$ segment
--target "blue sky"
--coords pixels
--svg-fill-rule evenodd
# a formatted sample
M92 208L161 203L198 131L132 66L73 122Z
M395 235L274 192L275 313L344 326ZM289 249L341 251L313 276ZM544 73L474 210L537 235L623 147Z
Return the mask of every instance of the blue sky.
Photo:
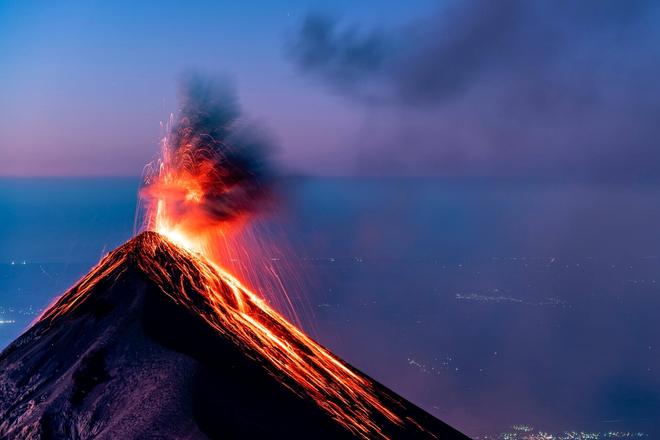
M233 81L247 118L265 125L279 145L278 159L285 171L325 175L398 175L543 177L565 179L644 179L660 177L660 130L658 126L660 91L656 79L660 73L659 3L647 0L570 2L509 0L494 3L484 0L342 1L231 2L41 2L0 0L0 176L56 175L135 176L156 153L162 122L177 110L176 89L181 76L193 70L209 75L225 75Z
M384 3L376 1L335 1L330 9L321 1L195 2L13 2L1 0L0 5L0 111L0 148L3 152L0 175L139 175L143 165L155 155L161 131L159 124L176 110L176 86L181 75L192 69L211 75L228 75L235 84L246 115L265 124L281 145L280 158L286 168L335 173L351 165L344 152L335 158L336 146L342 144L354 129L362 111L329 94L299 74L286 57L286 42L306 13L319 10L371 23L397 23L423 11L432 2L422 1Z

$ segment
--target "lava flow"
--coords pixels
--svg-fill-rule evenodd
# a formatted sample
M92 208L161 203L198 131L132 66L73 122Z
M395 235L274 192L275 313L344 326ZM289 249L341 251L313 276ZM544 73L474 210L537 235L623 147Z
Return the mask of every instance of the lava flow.
M411 425L424 432L420 426L402 411L401 403L394 397L376 390L375 383L346 364L309 337L270 306L263 295L255 293L229 271L223 261L226 255L217 250L216 242L234 234L256 209L259 203L268 198L268 172L261 155L254 153L260 146L239 133L236 110L225 106L210 92L208 84L195 84L188 90L180 121L173 123L162 144L162 156L147 177L141 196L146 208L145 229L157 232L143 235L136 264L164 293L202 318L218 332L231 340L247 354L262 363L269 373L294 392L312 400L336 421L355 435L363 438L386 437L381 424ZM94 281L106 275L92 271L78 286L67 302L51 308L44 318L53 319L76 307L94 286ZM107 272L115 270L137 249L110 254L98 267ZM170 257L163 263L157 258L163 251Z
M166 294L171 287L186 293L190 286L204 294L208 308L197 308L194 301L187 301L187 305L200 315L219 332L230 338L247 352L267 361L269 371L277 378L286 377L297 385L293 391L305 393L344 427L365 438L382 432L373 417L377 414L398 425L403 421L383 402L375 394L370 381L362 377L269 306L262 296L253 292L226 270L221 259L227 255L218 251L214 242L234 233L256 208L257 203L267 198L269 190L265 162L259 154L263 147L235 136L238 113L219 100L208 84L196 83L189 87L180 121L171 126L161 145L162 153L142 192L147 209L146 228L157 232L170 241L164 246L179 246L189 252L195 267L187 267L184 261L176 270L184 275L176 280L170 278L171 270L158 266L141 268L159 282Z
M273 431L276 438L462 438L466 437L336 357L277 311L289 312L272 298L285 293L285 285L272 266L255 264L253 240L243 241L241 229L271 197L272 175L269 170L263 139L244 129L233 106L211 84L191 83L184 99L181 115L162 142L162 156L146 175L140 198L144 222L138 235L108 254L86 275L50 307L37 322L0 355L0 438L47 438L262 438ZM240 255L249 257L237 266L232 260ZM271 284L254 281L271 277Z
M403 424L403 419L387 408L387 404L397 405L396 398L385 395L380 398L371 381L353 369L310 338L267 305L264 300L241 284L241 282L201 254L188 251L158 233L146 232L107 256L60 301L48 310L40 321L53 322L83 304L100 281L118 277L129 259L171 299L203 319L218 332L231 340L247 354L263 364L272 375L295 393L307 395L344 427L360 437L369 438L376 436L386 438L377 421L384 417L392 423Z
M371 384L268 306L261 297L247 289L240 281L197 252L175 269L183 275L178 279L171 279L171 269L157 266L140 267L162 286L165 293L174 288L179 294L171 296L175 300L180 300L181 292L186 293L192 285L194 291L204 293L207 307L200 307L187 295L182 296L188 301L186 305L200 315L219 332L232 339L249 353L267 361L270 372L277 377L284 375L295 382L299 388L344 426L355 433L367 437L380 431L379 426L372 420L375 411L396 423L401 423L401 419L376 397ZM187 265L190 260L195 262L194 268ZM163 246L177 246L171 242Z

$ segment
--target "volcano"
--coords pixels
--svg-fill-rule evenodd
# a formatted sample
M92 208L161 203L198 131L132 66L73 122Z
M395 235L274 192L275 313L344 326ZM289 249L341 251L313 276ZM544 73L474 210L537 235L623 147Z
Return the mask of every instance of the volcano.
M59 299L31 327L0 354L0 439L96 439L317 438L418 438L461 439L468 438L333 355L287 321L216 266L154 232L144 232L105 256L97 266Z

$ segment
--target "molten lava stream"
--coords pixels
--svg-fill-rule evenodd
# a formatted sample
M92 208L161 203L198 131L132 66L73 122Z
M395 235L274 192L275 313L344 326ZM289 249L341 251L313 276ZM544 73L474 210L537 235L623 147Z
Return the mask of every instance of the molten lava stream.
M151 199L148 226L168 239L164 246L178 247L167 254L176 255L185 252L188 257L176 269L147 265L140 268L151 277L159 280L162 290L176 301L186 298L186 306L198 314L219 332L232 339L250 354L264 360L270 373L280 380L284 376L296 386L283 382L297 393L302 392L312 399L339 423L355 434L367 438L376 436L385 437L376 420L383 417L392 423L403 424L402 420L377 397L372 382L358 374L288 321L268 305L264 298L249 289L222 265L215 262L213 242L227 232L229 222L211 222L203 209L206 187L201 177L197 182L191 174L168 166L169 155L166 150L155 181L147 189ZM194 300L195 294L203 296L204 308ZM180 279L171 279L172 272L182 274ZM194 267L189 267L189 261L195 261ZM234 222L240 222L240 218L234 216Z
M267 362L269 370L276 377L286 376L296 384L305 393L342 425L354 433L366 438L383 434L372 416L379 414L394 423L401 424L402 420L376 396L371 382L359 375L271 308L261 297L248 289L235 277L199 252L204 246L194 245L191 250L179 249L169 253L175 255L183 251L195 265L191 268L185 259L174 272L168 268L150 266L140 268L158 281L165 293L172 288L178 293L171 298L178 301L182 292L187 301L185 305L197 313L219 332L231 338L249 353L254 354ZM161 228L168 240L166 246L178 246L194 242L177 234L171 239ZM194 300L194 293L202 293L208 308L199 306ZM170 278L170 273L182 273L181 278L177 280Z
M137 267L170 298L204 320L220 334L231 340L249 356L259 362L275 378L298 395L312 400L338 423L356 436L364 438L383 438L403 427L413 427L417 433L436 437L409 416L410 412L398 397L350 367L312 339L272 308L266 299L278 301L273 292L281 292L280 305L294 313L293 305L279 276L272 266L265 266L261 279L259 268L249 265L255 255L236 238L236 232L269 196L269 172L257 153L259 144L242 138L235 128L237 111L218 104L219 100L203 88L192 88L184 104L180 121L171 127L162 142L161 159L146 169L137 216L146 219L142 229L147 231L109 255L58 302L46 311L42 319L51 321L79 306L99 281L116 277L128 267ZM269 278L270 286L257 294L228 270L234 255L247 255L248 264L239 264L237 273L248 282Z
M372 381L354 371L271 308L263 295L256 294L227 269L232 253L248 253L248 249L229 246L231 252L219 252L218 241L231 236L271 197L272 175L265 152L268 146L259 137L241 130L238 109L231 105L232 99L220 93L213 83L196 81L188 85L182 105L181 118L175 123L171 118L166 137L162 140L160 160L146 170L145 182L140 194L146 208L145 229L155 231L152 246L154 254L138 261L142 270L159 283L163 292L199 315L218 331L234 341L251 356L262 361L271 374L295 392L308 396L339 423L356 435L366 438L386 437L378 422L403 426L407 422L388 407L400 408L397 400L385 393L377 392ZM163 267L157 263L157 247L179 258L176 267ZM259 279L256 267L241 268L244 280ZM268 269L277 280L287 308L294 309L277 274ZM225 244L234 243L230 238Z

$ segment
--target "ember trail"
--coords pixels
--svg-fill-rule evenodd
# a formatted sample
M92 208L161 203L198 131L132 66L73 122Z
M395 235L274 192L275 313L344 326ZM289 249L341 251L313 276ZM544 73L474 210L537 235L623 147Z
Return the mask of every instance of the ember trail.
M73 314L85 309L84 304L93 303L94 293L135 270L159 291L184 310L203 322L263 368L280 384L313 406L317 406L351 436L363 438L437 438L435 434L447 430L452 438L464 438L457 433L341 360L309 337L270 306L263 291L253 290L227 268L228 254L255 251L252 246L241 242L239 230L272 195L272 178L267 154L268 144L241 123L234 102L217 84L196 80L187 84L180 119L170 121L168 134L162 141L160 159L148 169L140 196L145 215L142 233L109 254L88 274L50 307L35 325L36 332L61 327ZM259 267L247 268L258 273ZM277 276L274 272L264 276Z
M179 120L170 120L168 134L161 142L161 158L148 172L141 195L146 207L145 229L156 231L162 235L150 235L150 248L162 247L175 253L174 246L185 248L190 259L181 260L176 272L181 273L180 279L171 279L169 268L147 265L141 268L158 281L164 293L177 289L184 293L184 304L202 317L219 332L230 338L251 355L266 361L268 370L285 383L293 381L295 392L303 392L349 431L364 437L383 435L376 419L384 418L400 426L405 421L390 407L395 401L382 401L376 394L370 381L359 375L271 308L261 296L253 292L223 267L223 258L227 257L227 240L271 195L272 173L268 155L271 149L262 136L242 123L234 100L223 85L192 77L184 86L182 111ZM194 299L191 290L203 297L203 308Z
M167 127L168 132L161 142L161 158L146 168L145 184L140 195L146 206L146 229L156 230L182 246L213 256L213 246L219 237L227 236L234 232L269 199L272 193L273 176L270 161L271 145L263 132L243 120L234 98L226 84L192 76L184 85L181 92L182 110L178 120L171 117Z
M386 397L383 402L375 391L372 383L311 339L272 309L257 295L246 288L236 279L199 253L191 253L157 233L147 232L104 258L95 269L48 311L40 320L53 321L67 314L83 303L96 286L98 281L117 276L116 271L126 265L127 259L133 259L149 279L156 281L164 294L202 318L216 330L236 343L249 355L264 363L269 372L297 393L305 393L342 425L354 433L367 438L381 432L376 420L386 417L391 423L402 424L402 419L386 406L395 403L394 398ZM163 254L167 255L166 259L158 258Z

